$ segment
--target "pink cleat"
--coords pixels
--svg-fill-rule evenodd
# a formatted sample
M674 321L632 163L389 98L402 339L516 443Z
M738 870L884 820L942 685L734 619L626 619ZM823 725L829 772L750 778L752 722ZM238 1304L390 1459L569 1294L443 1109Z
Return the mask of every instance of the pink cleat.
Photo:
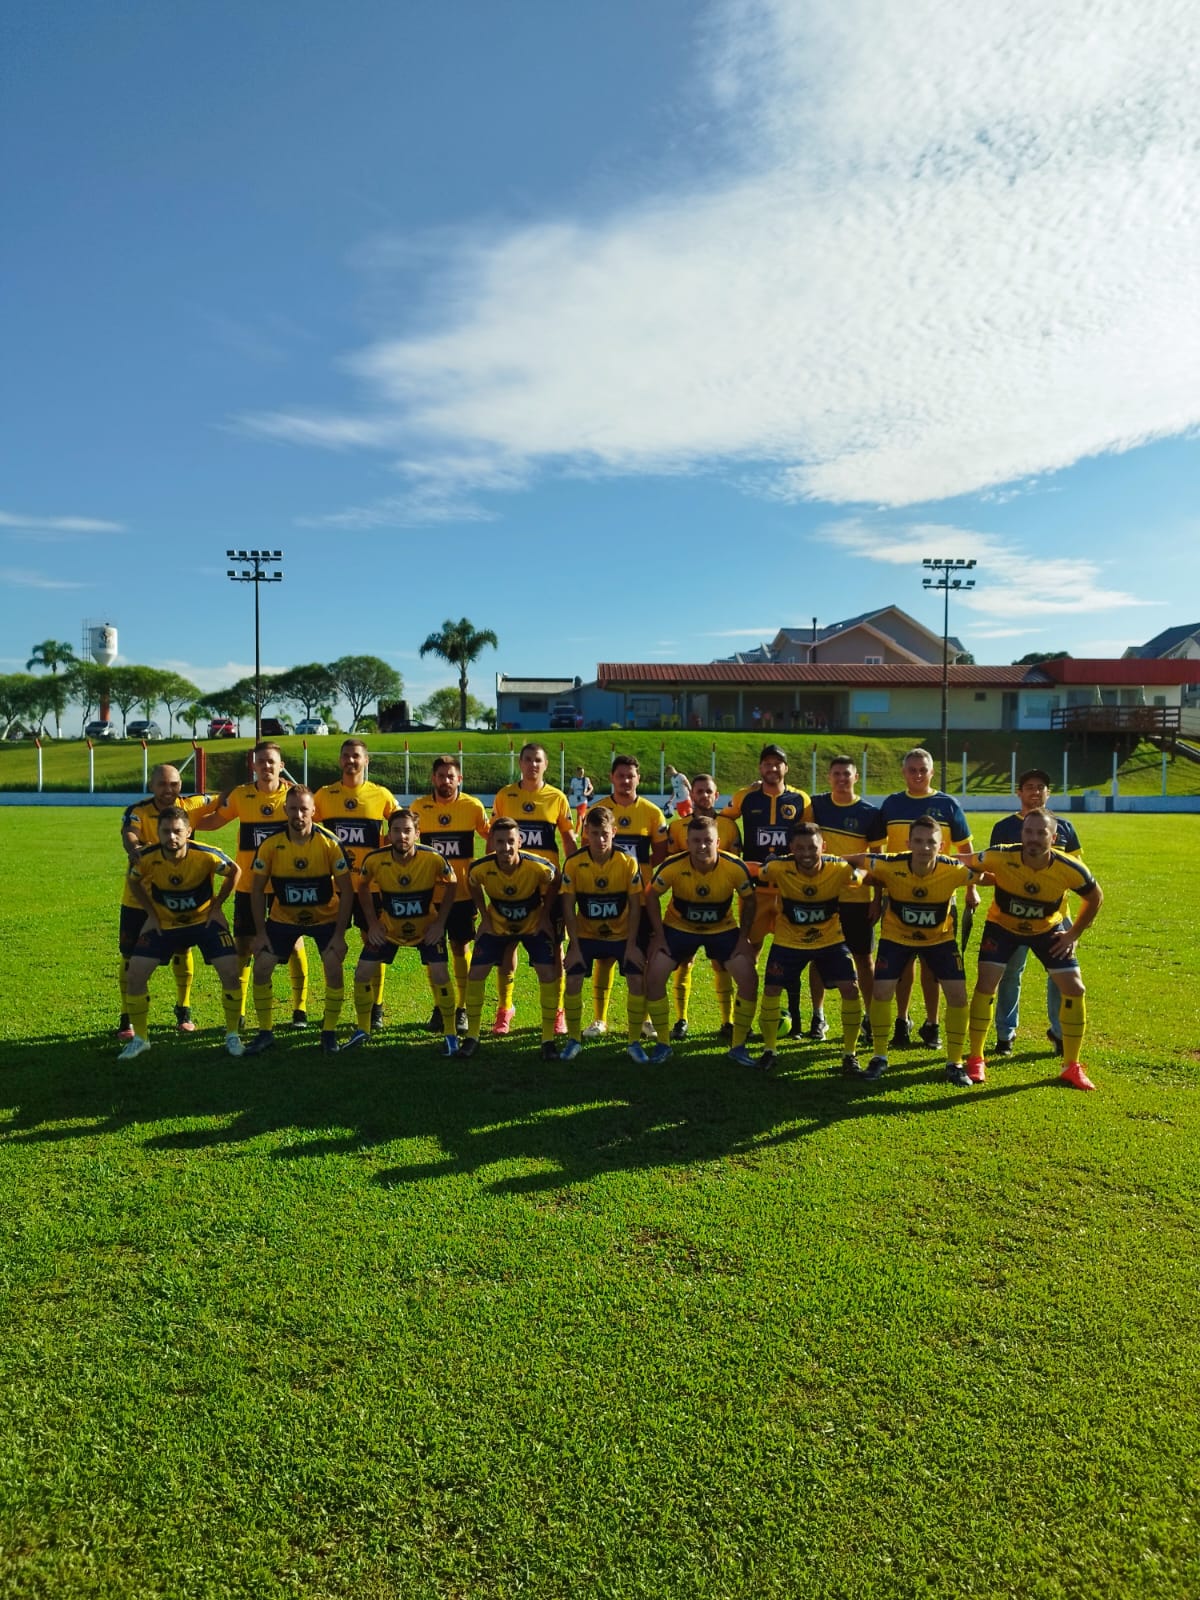
M1059 1076L1059 1081L1081 1090L1088 1091L1096 1090L1096 1086L1087 1075L1079 1061L1071 1061Z
M981 1056L972 1056L967 1059L965 1070L968 1077L974 1084L983 1083L986 1079L986 1065L985 1058Z
M499 1036L508 1035L515 1017L515 1007L498 1007L492 1030L493 1035Z
M564 1011L560 1008L556 1013L554 1029L556 1035L564 1036L568 1033L568 1029L565 1017Z

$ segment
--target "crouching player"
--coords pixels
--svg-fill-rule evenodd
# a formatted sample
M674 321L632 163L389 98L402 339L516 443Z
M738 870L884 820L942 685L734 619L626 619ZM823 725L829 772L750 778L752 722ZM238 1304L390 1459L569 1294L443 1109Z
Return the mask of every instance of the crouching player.
M555 1037L559 994L562 982L561 954L553 928L550 905L558 874L545 857L521 850L521 829L515 818L493 815L489 837L492 851L472 864L468 874L468 886L480 920L469 972L467 991L468 1032L458 1051L467 1058L478 1052L480 1025L487 979L494 967L522 945L538 979L541 1015L541 1055L544 1060L559 1060Z
M560 1051L562 1060L573 1060L582 1050L582 988L596 961L613 963L627 982L629 1053L641 1063L648 1059L639 1039L645 1015L644 948L643 931L649 928L642 916L642 876L635 854L614 849L614 814L610 808L597 804L588 814L584 826L584 848L568 856L563 867L560 901L568 937L564 1007L569 1038Z
M457 881L450 863L436 849L419 844L419 822L411 808L403 807L391 813L386 832L389 847L368 853L361 861L357 897L364 928L362 953L355 972L355 1005L357 1026L342 1048L348 1049L364 1045L371 1031L382 965L391 965L400 948L416 948L427 973L443 1023L443 1054L454 1057L459 1051L454 1025L454 1001L444 932L457 895Z
M857 1078L859 1065L855 1049L864 1012L853 959L845 943L839 913L839 899L848 887L861 881L860 874L842 858L824 856L821 829L812 821L795 822L788 833L789 857L770 860L762 865L758 883L778 891L780 897L766 969L760 1019L764 1048L758 1064L766 1072L775 1067L782 991L792 989L811 962L815 967L825 988L836 987L840 992L843 1041L842 1075Z
M354 901L349 861L335 835L314 823L315 807L313 791L301 785L288 789L284 805L287 824L284 833L273 834L261 844L253 862L251 909L255 927L253 997L259 1032L245 1047L245 1055L260 1055L275 1045L272 976L278 963L289 960L304 935L312 938L323 961L325 996L320 1048L329 1055L337 1052L336 1031L344 1000L343 977L347 930Z
M1020 844L988 848L971 858L973 864L986 872L996 887L981 943L976 987L970 1005L970 1053L966 1071L978 1083L986 1076L982 1051L995 1002L995 993L1012 954L1027 946L1041 962L1062 997L1060 1016L1065 1066L1060 1078L1065 1084L1087 1091L1095 1088L1079 1061L1086 1024L1085 991L1075 950L1080 935L1091 926L1103 902L1102 891L1082 862L1054 848L1056 818L1043 808L1027 811L1022 822ZM1082 908L1073 924L1063 925L1067 891L1078 894Z
M118 1055L120 1060L134 1059L150 1049L148 1037L149 978L158 966L170 962L177 953L195 947L216 971L221 982L228 1054L241 1057L244 1049L237 1029L241 1007L240 962L222 907L238 882L239 870L235 862L217 848L192 842L189 816L182 808L168 807L160 812L157 825L158 845L146 847L129 868L129 883L134 898L147 915L130 959L126 977L128 1012L135 1035Z
M653 1065L666 1061L672 1052L665 1040L668 1010L666 983L678 966L691 962L700 951L727 969L736 990L730 1058L744 1065L755 1065L744 1043L753 1022L757 993L757 977L750 937L755 915L755 883L742 860L719 850L716 819L693 815L687 827L687 853L670 857L654 872L645 900L652 931L647 984L648 1010L660 1040L647 1058ZM665 914L660 910L659 899L670 890L671 898ZM734 922L733 903L739 901L740 926Z

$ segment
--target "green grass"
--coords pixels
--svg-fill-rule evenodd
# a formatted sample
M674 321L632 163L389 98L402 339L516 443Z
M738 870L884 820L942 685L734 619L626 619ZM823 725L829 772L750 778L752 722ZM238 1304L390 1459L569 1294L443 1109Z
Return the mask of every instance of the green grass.
M757 778L757 760L763 737L746 733L604 732L543 735L550 757L549 781L558 783L562 750L568 777L574 765L582 761L599 785L608 770L613 749L636 754L643 767L648 791L657 785L660 755L683 771L709 770L715 753L717 776L725 791ZM810 787L815 749L819 785L825 787L828 759L835 754L849 752L862 765L865 753L870 791L877 794L899 785L901 756L917 742L937 752L941 737L932 729L885 738L780 736L791 758L791 778L802 788ZM1009 795L1014 737L1010 734L952 734L948 787L958 793L964 742L968 752L968 790L972 795ZM510 741L520 748L521 736L469 732L463 735L468 790L508 781ZM95 748L95 783L98 790L143 792L143 751L139 744L116 742ZM44 784L50 790L87 790L88 752L80 740L48 743L43 750ZM1123 756L1118 770L1121 794L1158 796L1162 787L1162 753L1146 742ZM1098 741L1086 750L1071 748L1068 780L1072 793L1095 787L1110 793L1113 752ZM207 741L208 787L219 788L244 780L251 740ZM38 759L32 743L0 744L0 791L36 788ZM401 792L405 791L404 735L371 735L374 777ZM1062 771L1062 739L1046 734L1024 734L1019 737L1017 767L1044 766L1059 784ZM457 750L460 734L409 734L411 790L425 781L432 753ZM309 778L315 784L335 779L340 736L308 740ZM1178 757L1167 762L1167 789L1171 795L1200 795L1200 765ZM150 746L149 762L172 761L181 765L193 754L190 740L167 740ZM292 773L303 774L303 740L279 740Z
M696 979L693 1041L657 1072L634 1068L616 1045L590 1046L571 1068L537 1061L534 988L521 976L518 1032L464 1065L439 1060L421 1029L429 991L409 966L390 974L385 1041L330 1063L300 1034L257 1063L223 1055L216 983L198 974L196 1037L157 1031L150 1056L119 1067L112 1037L117 852L112 814L8 809L0 925L0 1173L6 1337L0 1343L0 1595L7 1597L553 1597L667 1600L1011 1596L1026 1600L1193 1599L1200 1589L1196 1162L1200 1023L1192 908L1177 867L1200 846L1198 818L1086 817L1085 846L1109 898L1084 950L1095 1096L1057 1088L1033 975L1017 1055L970 1093L946 1088L928 1056L908 1054L876 1088L831 1077L838 1048L787 1043L777 1082L741 1074L714 1054L707 977ZM157 975L152 1022L170 1014L170 975Z

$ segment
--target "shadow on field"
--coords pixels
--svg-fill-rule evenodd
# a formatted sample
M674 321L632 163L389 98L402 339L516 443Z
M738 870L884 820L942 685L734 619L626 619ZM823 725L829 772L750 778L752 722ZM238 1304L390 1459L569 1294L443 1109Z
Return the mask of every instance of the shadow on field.
M692 1039L659 1069L635 1066L617 1044L592 1045L571 1065L540 1062L534 1032L486 1043L471 1063L443 1059L433 1038L416 1027L393 1030L359 1050L328 1058L315 1049L315 1034L281 1034L273 1052L251 1060L229 1058L212 1032L185 1040L167 1033L136 1063L117 1064L112 1039L55 1050L53 1040L0 1051L0 1093L15 1110L0 1135L14 1142L53 1142L185 1122L191 1125L150 1134L145 1148L167 1151L216 1151L253 1140L283 1136L271 1153L281 1161L355 1155L410 1138L428 1141L444 1152L438 1159L377 1169L371 1181L391 1186L523 1163L537 1168L486 1183L491 1193L536 1194L613 1171L691 1166L729 1159L752 1165L760 1151L810 1137L846 1118L969 1114L981 1102L1048 1085L1046 1078L1009 1077L1042 1062L1032 1053L1004 1065L1004 1080L966 1091L944 1087L940 1060L896 1056L886 1078L875 1084L837 1077L841 1051L811 1046L782 1049L778 1076L768 1078L728 1063L713 1040Z

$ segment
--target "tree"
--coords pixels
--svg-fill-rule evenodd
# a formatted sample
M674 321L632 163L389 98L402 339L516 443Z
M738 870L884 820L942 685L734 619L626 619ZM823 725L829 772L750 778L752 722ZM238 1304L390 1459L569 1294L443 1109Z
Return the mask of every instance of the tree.
M162 698L162 694L168 674L162 670L142 665L134 666L131 670L136 673L139 690L137 704L142 710L146 719L151 719L157 706Z
M168 714L168 734L173 734L173 722L176 715L186 716L186 709L199 699L200 691L198 687L181 675L172 671L166 671L162 675L159 692Z
M368 702L397 699L403 691L402 677L382 659L369 655L355 655L339 658L328 666L338 692L351 708L350 726L353 731Z
M61 737L61 717L69 696L66 685L58 680L59 666L67 667L76 660L73 648L68 642L47 640L33 647L31 656L26 665L26 670L31 672L34 667L49 667L52 675L53 687L48 686L41 694L41 704L44 710L53 710L55 714L56 734Z
M247 695L239 683L228 688L215 691L202 697L199 704L207 715L211 717L231 719L240 725L241 719L254 716L255 707L252 695Z
M498 648L498 639L493 630L476 630L470 620L464 617L457 622L447 619L438 633L430 634L419 648L420 657L433 653L459 670L459 728L466 729L468 717L468 668L487 647Z
M119 711L122 717L122 734L124 735L130 713L141 702L144 686L143 669L132 664L111 668L110 687L110 701Z
M7 738L16 722L34 720L36 696L41 682L29 674L0 674L0 722L3 726L3 738Z
M1046 661L1058 659L1070 659L1070 653L1062 650L1041 652L1035 651L1029 652L1011 664L1018 665L1034 665Z
M461 709L459 690L452 685L433 691L428 699L416 708L417 719L434 723L438 728L452 729L457 727ZM488 708L473 696L467 695L467 719L477 724L486 718Z
M209 720L209 710L202 701L198 700L178 709L178 714L183 722L191 726L191 736L194 741L197 737L197 730L200 723Z
M93 710L98 710L109 692L113 668L78 658L62 674L68 689L68 698L80 707L84 725L91 720Z
M302 709L305 719L320 714L320 707L337 697L338 685L329 667L316 662L292 668L275 676L271 685L272 699L279 701L285 701Z
M963 666L972 666L976 664L976 658L970 651L960 651L954 658L952 665Z

